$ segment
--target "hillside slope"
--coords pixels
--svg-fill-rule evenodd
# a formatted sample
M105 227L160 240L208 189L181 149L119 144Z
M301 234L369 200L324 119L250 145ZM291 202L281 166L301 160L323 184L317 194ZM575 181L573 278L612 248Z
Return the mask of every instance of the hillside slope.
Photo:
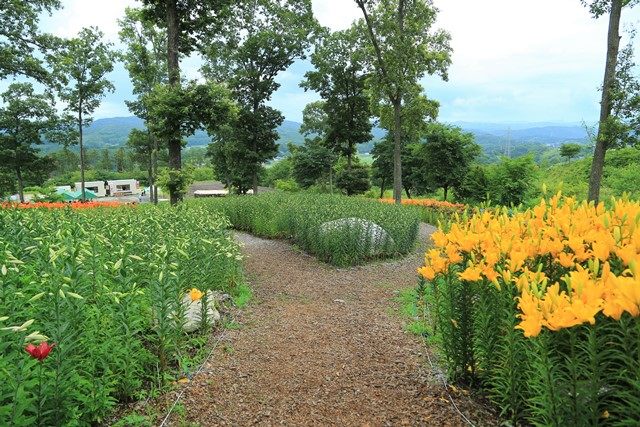
M513 157L529 153L533 153L537 160L541 159L544 152L557 147L565 142L576 142L584 145L588 139L587 131L580 124L570 124L562 125L547 123L538 123L502 124L457 122L454 124L475 135L476 141L483 149L483 162L491 162L501 155L509 154ZM85 129L84 139L86 147L90 149L116 148L125 145L129 132L135 128L142 129L144 125L142 120L134 116L98 119ZM296 145L301 145L304 141L304 137L299 133L300 123L286 120L277 129L280 136L278 142L281 154L286 154L288 150L287 146L290 142ZM209 136L203 131L198 131L187 139L188 146L206 146L210 141ZM370 143L360 145L359 149L361 153L371 152L374 142L384 137L386 131L375 126L372 131L373 139ZM59 149L58 145L47 145L43 151L50 151Z

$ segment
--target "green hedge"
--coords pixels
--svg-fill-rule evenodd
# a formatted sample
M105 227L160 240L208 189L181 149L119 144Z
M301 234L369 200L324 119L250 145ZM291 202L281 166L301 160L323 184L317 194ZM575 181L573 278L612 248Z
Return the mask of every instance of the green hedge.
M212 209L224 211L234 228L252 233L260 237L290 239L306 251L329 263L340 266L355 265L372 259L392 257L407 253L413 249L417 236L419 221L419 212L405 207L383 204L377 201L336 195L304 194L287 194L279 192L274 192L253 196L236 196L212 200L194 200L189 203L199 203ZM356 227L350 227L332 232L321 232L321 224L342 218L359 218L371 221L384 229L394 241L385 244L381 252L371 255L371 241L361 238L361 231Z

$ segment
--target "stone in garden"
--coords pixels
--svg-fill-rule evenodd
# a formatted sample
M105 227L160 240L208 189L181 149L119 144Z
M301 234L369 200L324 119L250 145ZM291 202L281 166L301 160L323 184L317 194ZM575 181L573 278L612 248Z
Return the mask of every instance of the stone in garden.
M189 293L184 295L182 302L185 312L185 321L183 325L183 330L186 332L192 332L197 330L201 327L202 319L202 300L207 297L209 305L207 311L208 320L211 325L220 320L220 314L215 307L215 299L207 291L202 298L194 301L193 302Z
M320 227L320 233L325 234L336 231L345 232L354 230L358 233L359 243L363 245L370 244L369 251L370 255L377 255L383 252L385 248L394 245L393 238L379 225L371 221L359 218L351 217L349 218L343 218L323 223Z

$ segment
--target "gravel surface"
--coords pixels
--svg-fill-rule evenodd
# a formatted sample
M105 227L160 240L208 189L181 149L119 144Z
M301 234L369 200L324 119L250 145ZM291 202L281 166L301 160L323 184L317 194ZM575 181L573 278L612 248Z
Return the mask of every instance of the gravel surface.
M449 402L446 392L425 360L425 348L421 340L403 331L403 318L394 312L398 305L394 300L398 291L416 284L416 269L423 262L424 245L403 259L344 269L338 269L322 263L285 242L265 240L243 233L236 233L246 255L245 269L256 298L236 319L243 327L228 332L202 373L186 386L181 402L185 409L183 414L171 415L171 426L193 421L201 426L220 425L346 425L365 426L410 425L457 426L465 423ZM477 425L494 424L481 405L474 403L464 391L451 392L462 411L472 417ZM420 242L427 242L434 227L421 225Z

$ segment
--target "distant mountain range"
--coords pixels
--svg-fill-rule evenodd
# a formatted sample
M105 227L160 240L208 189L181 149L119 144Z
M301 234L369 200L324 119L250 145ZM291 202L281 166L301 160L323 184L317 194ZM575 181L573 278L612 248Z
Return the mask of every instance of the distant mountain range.
M489 123L455 122L453 124L473 133L477 143L483 147L485 160L490 160L502 154L507 154L514 156L525 154L529 152L541 152L560 145L569 141L584 144L588 141L588 134L583 125L576 123L563 124L553 123ZM143 129L144 125L142 120L134 116L97 119L84 131L84 139L86 147L92 149L114 149L125 145L129 132L135 128ZM280 150L282 154L286 154L288 142L300 146L304 141L303 136L299 133L300 123L286 120L278 129ZM205 146L210 142L209 136L203 131L199 131L187 139L188 146L192 147ZM374 142L385 136L385 130L374 127L373 132L374 138L372 142L360 146L359 151L365 153L370 151ZM46 151L57 150L57 146L46 146Z

